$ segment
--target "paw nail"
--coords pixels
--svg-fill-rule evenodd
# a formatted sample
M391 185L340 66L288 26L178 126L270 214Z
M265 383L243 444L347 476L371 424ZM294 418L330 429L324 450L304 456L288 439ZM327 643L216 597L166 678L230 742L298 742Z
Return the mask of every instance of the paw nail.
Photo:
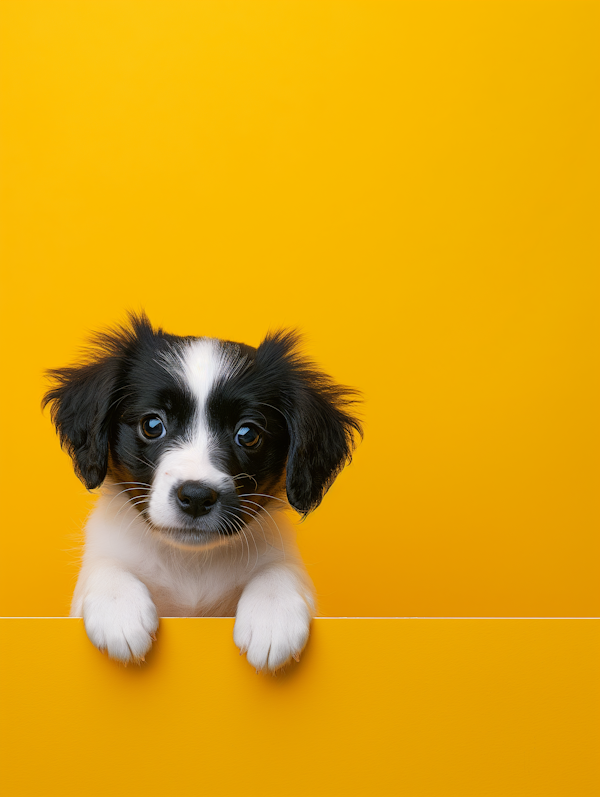
M153 633L150 634L151 639L155 642L157 641L157 638L155 634Z
M300 660L300 655L299 653L295 653L294 655L293 653L293 659L297 662L301 661Z

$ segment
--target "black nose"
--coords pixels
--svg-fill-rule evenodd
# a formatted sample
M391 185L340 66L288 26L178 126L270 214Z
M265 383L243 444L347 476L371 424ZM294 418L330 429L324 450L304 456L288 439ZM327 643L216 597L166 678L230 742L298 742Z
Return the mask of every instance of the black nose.
M178 503L183 512L195 518L207 514L218 500L218 493L201 482L195 481L186 481L181 484L177 490L176 494Z

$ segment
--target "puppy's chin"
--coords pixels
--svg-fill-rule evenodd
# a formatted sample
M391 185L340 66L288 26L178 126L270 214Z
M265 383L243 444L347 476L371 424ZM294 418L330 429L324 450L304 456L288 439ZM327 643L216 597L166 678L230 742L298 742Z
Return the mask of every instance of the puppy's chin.
M227 545L237 538L238 534L228 535L223 535L216 531L194 530L186 528L179 528L173 527L165 528L155 525L150 522L149 524L153 534L163 542L172 547L187 551L209 550L218 547L222 547Z

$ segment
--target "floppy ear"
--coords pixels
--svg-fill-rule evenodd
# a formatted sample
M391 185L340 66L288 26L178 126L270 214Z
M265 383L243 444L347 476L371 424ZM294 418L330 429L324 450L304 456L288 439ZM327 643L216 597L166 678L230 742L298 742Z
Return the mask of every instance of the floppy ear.
M119 375L119 360L115 357L106 357L90 364L47 371L57 384L44 395L42 406L51 405L51 416L60 438L61 444L68 452L72 458L76 474L89 490L101 485L107 473L110 414Z
M101 485L107 475L109 456L109 438L112 418L118 410L118 405L125 396L120 382L127 359L139 346L149 345L155 336L165 336L161 329L154 330L147 316L142 312L138 314L130 312L128 316L128 325L122 325L94 335L91 340L91 352L86 363L77 366L47 371L47 375L56 383L45 395L42 402L42 408L51 403L51 416L60 437L61 444L68 452L72 458L76 474L88 489L93 489Z
M362 434L361 422L349 412L358 399L358 391L336 384L312 363L297 353L299 336L295 332L281 331L268 336L257 350L257 363L269 367L279 386L279 408L286 420L290 441L287 464L286 491L291 506L304 515L315 509L343 467L350 462L355 445L354 433Z

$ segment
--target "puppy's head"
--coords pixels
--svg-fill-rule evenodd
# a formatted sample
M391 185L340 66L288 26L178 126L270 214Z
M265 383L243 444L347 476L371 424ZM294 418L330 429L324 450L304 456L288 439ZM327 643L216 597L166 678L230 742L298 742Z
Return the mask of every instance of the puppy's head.
M125 489L138 510L154 531L175 545L196 546L209 545L239 533L268 502L285 494L293 508L304 515L316 508L336 476L351 457L355 433L361 433L360 423L350 412L355 392L336 385L297 352L297 335L283 331L268 336L258 348L209 338L176 337L153 329L145 316L131 316L130 325L98 336L87 363L48 372L55 382L42 403L52 405L52 416L62 443L73 459L75 471L89 490L100 486L107 478Z

